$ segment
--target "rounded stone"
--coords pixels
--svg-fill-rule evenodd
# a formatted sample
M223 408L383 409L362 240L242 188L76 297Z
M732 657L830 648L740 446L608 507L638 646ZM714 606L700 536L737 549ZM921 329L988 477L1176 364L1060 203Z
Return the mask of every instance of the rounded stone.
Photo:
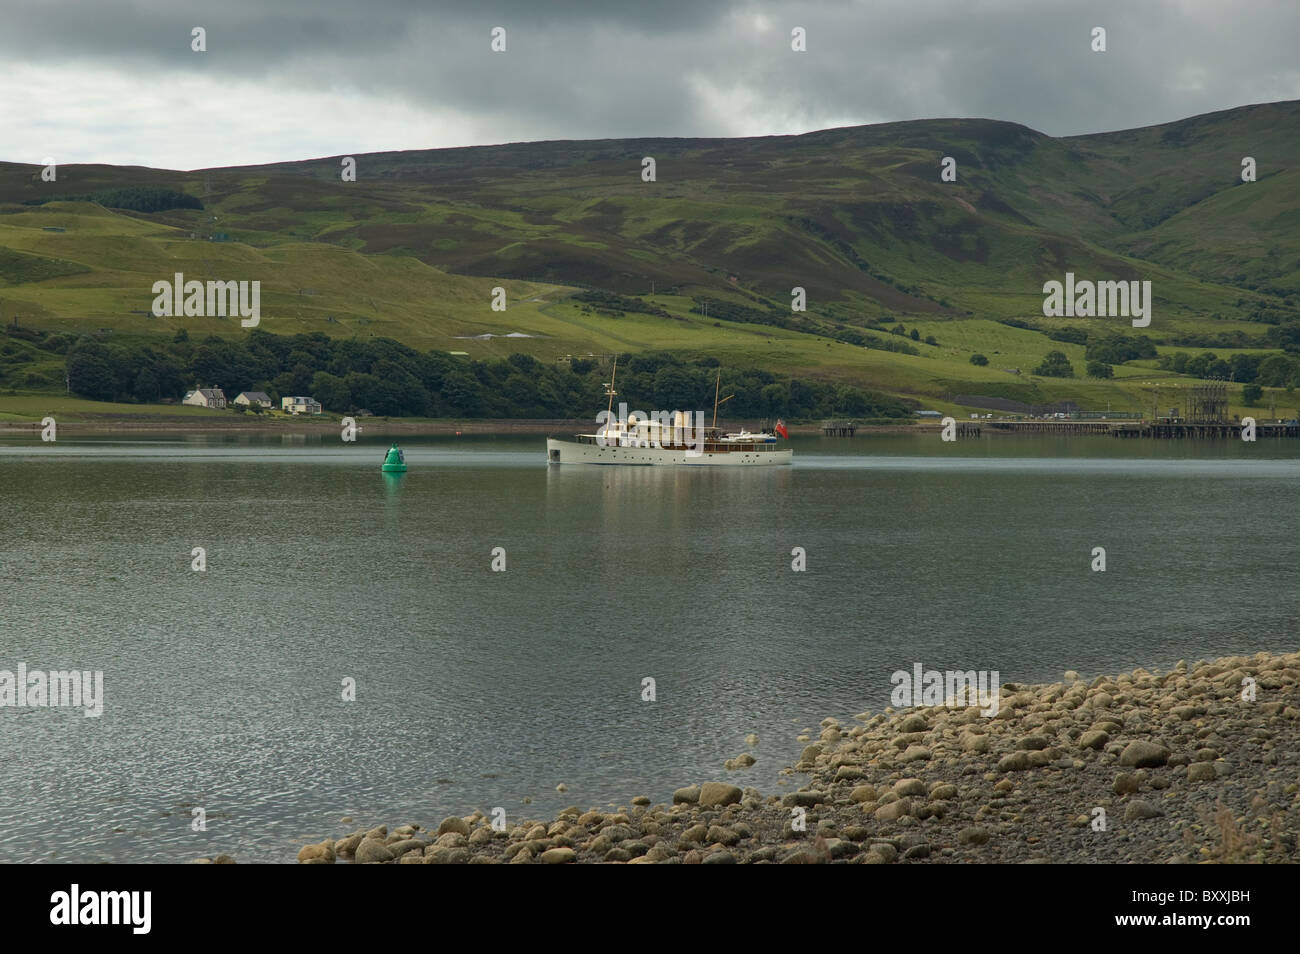
M910 814L912 809L912 804L910 798L901 798L896 801L878 807L874 813L875 818L881 821L890 821L899 819Z
M709 782L702 785L699 791L698 803L703 807L723 806L738 803L743 796L742 790L736 786L720 782Z
M378 839L367 837L361 841L355 852L355 863L360 864L387 862L393 860L394 856L391 850Z
M929 727L927 721L920 713L913 713L904 718L899 725L899 731L904 733L925 732Z
M915 778L904 778L896 782L892 788L892 792L900 797L907 796L916 796L925 795L927 790L925 784L921 779Z
M1139 781L1135 774L1127 773L1121 773L1116 775L1113 781L1112 788L1113 792L1118 795L1123 795L1136 793L1140 787Z
M444 819L440 824L436 834L440 836L449 832L453 832L468 836L470 833L470 826L463 818L456 816L451 816Z
M673 794L673 804L697 804L699 801L701 788L697 785L692 785L675 790Z
M1165 765L1168 761L1171 754L1169 749L1160 744L1144 740L1136 740L1129 743L1122 751L1119 758L1119 763L1124 766L1141 767L1157 767Z

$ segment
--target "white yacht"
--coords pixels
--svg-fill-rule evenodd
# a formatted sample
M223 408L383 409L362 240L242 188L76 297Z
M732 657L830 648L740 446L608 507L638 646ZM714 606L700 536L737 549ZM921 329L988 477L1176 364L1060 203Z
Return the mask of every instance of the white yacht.
M617 364L606 388L610 401L606 422L594 433L577 435L573 440L547 438L547 463L567 464L721 466L760 466L787 465L792 462L793 450L779 442L777 436L763 432L753 433L743 429L736 433L722 433L716 426L720 372L715 388L714 427L703 427L703 412L698 412L693 425L687 412L675 411L670 420L639 417L634 413L624 419L613 419L612 408ZM775 429L784 439L789 435L779 420Z

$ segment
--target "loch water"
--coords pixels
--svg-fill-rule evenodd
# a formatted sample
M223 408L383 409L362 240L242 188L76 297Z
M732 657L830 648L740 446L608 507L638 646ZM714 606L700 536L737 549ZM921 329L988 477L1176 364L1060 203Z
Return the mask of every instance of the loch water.
M1087 676L1225 655L1300 648L1299 548L1293 495L1300 487L1300 442L1162 442L987 436L943 445L937 437L795 438L793 467L755 468L548 467L541 436L402 439L409 472L381 474L387 439L343 441L300 436L60 440L0 439L0 669L103 671L103 715L88 718L80 708L0 707L0 861L179 861L226 852L242 861L292 861L300 843L382 823L422 822L502 806L508 818L547 817L566 805L623 806L640 793L667 802L678 785L717 779L778 793L800 782L778 772L798 759L800 731L889 706L894 671L924 668L998 671L1003 682L1045 682L1072 668ZM748 750L758 762L733 773L722 762ZM1095 548L1105 548L1106 571L1093 571Z

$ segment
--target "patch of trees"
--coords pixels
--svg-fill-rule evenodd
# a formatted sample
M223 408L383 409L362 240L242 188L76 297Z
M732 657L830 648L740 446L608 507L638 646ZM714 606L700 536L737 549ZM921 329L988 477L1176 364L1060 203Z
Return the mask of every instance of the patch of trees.
M68 386L72 393L95 400L131 402L154 402L165 396L181 397L188 388L184 364L178 357L159 347L110 344L90 338L81 338L68 349L65 366Z
M1235 354L1228 359L1229 371L1228 378L1233 381L1240 382L1254 382L1258 375L1258 370L1264 359L1264 355L1252 354Z
M1210 348L1263 348L1276 345L1271 343L1270 338L1277 329L1271 329L1264 337L1250 336L1239 330L1222 332L1211 334L1198 334L1190 333L1178 335L1169 339L1168 344L1181 347Z
M882 418L910 418L912 409L899 399L854 387L791 377L779 377L765 370L753 368L723 368L721 380L721 395L735 395L725 406L728 417L755 418L778 416L809 418L837 415ZM713 405L717 359L710 357L689 361L665 352L649 352L632 356L619 366L618 389L632 410L709 410ZM557 416L589 417L605 403L597 397L594 402ZM607 376L607 370L593 374L599 390Z
M98 191L85 194L62 195L30 201L24 204L39 205L55 201L88 201L107 207L149 213L178 209L192 209L201 210L205 207L198 198L179 191L155 187L142 186Z
M1300 361L1285 355L1280 355L1265 356L1258 366L1254 383L1266 387L1281 387L1292 388L1300 383Z
M787 311L775 310L765 311L706 296L696 296L691 299L694 303L690 311L711 318L736 322L767 325L789 329L803 329L803 322Z
M971 355L969 360L972 365L979 366L987 366L989 362L988 358L981 353L975 353Z
M1076 328L1061 328L1044 332L1049 339L1065 343L1080 345L1087 345L1088 335L1084 329Z
M1185 352L1177 352L1172 355L1162 355L1157 363L1161 369L1205 379L1218 379L1249 383L1261 378L1261 371L1267 368L1273 369L1267 381L1259 380L1266 386L1283 386L1291 378L1293 362L1282 355L1270 356L1243 354L1236 354L1227 359L1220 358L1213 352L1203 352L1195 356L1190 356Z
M573 300L592 305L599 310L642 313L663 317L672 317L666 310L643 301L638 298L621 296L614 293L595 290L589 290L572 295Z
M1129 336L1117 334L1088 340L1084 358L1090 361L1094 360L1108 364L1122 364L1128 361L1158 357L1155 343L1144 336Z
M1276 347L1288 352L1300 352L1300 323L1289 323L1284 325L1269 328L1264 339L1270 347Z
M918 329L913 328L909 333L901 323L888 330L890 334L902 338L909 338L913 341L920 341L921 337ZM920 351L904 342L894 343L886 342L881 349L916 355L920 355ZM926 343L937 346L937 341L931 336L926 339Z
M1246 321L1275 325L1297 321L1297 310L1288 299L1281 303L1275 304L1257 304L1246 315ZM1277 289L1271 289L1273 293L1287 294L1289 290Z
M10 324L4 328L4 334L0 338L0 382L9 387L44 389L57 384L61 391L63 384L59 358L67 349L69 339L65 336Z
M1057 349L1047 353L1042 363L1035 369L1033 373L1040 376L1068 378L1074 377L1074 371L1066 355Z
M105 342L83 336L67 349L66 370L72 392L92 399L137 402L177 399L194 386L221 387L230 401L241 391L265 391L277 406L284 395L312 395L329 411L346 413L364 409L381 416L524 418L591 418L607 405L603 390L610 369L587 359L554 365L519 352L504 359L470 360L435 351L423 353L388 338L332 339L321 333L281 336L257 329L236 340L210 336L195 342L182 329L170 343ZM735 367L722 369L722 393L735 395L725 408L728 417L759 418L782 416L793 419L835 415L883 418L910 418L911 408L897 398L834 383L779 376L761 369ZM660 351L634 355L619 364L618 391L630 408L644 410L706 410L712 407L717 358L688 359Z

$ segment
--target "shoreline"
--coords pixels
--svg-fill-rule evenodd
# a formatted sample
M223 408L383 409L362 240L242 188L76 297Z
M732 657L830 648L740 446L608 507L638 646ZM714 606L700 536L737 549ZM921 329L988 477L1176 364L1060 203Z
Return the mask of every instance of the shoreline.
M850 725L826 718L795 764L780 774L808 776L798 790L767 796L742 784L751 757L742 752L712 779L679 788L668 805L639 795L615 812L572 805L549 819L512 820L498 831L482 811L428 823L354 830L343 817L338 834L300 847L298 863L856 863L1277 863L1295 861L1300 814L1300 653L1260 654L1178 664L1166 674L1141 669L1086 681L1069 671L1060 682L1033 685L1003 684L996 714L986 718L978 707L912 707L856 716ZM194 863L231 863L222 855Z
M341 417L326 416L310 419L245 419L160 416L156 418L70 419L56 423L60 432L114 435L125 434L171 434L194 435L243 433L261 435L284 434L338 434ZM366 417L357 419L358 431L382 435L443 436L447 435L576 434L594 430L598 425L591 420L557 419L414 419ZM913 424L862 425L855 436L864 437L938 432L938 425L917 423ZM0 436L40 435L40 420L26 421L0 421ZM821 425L787 425L790 434L800 436L821 436ZM719 428L736 429L748 425L743 422L721 421Z
M241 419L232 417L144 417L136 418L108 417L101 419L70 419L58 422L59 431L114 434L125 433L213 434L218 433L281 434L337 434L341 426L341 416L329 416L267 419L250 416ZM452 419L415 419L364 417L356 419L358 430L387 434L538 433L569 427L579 428L592 426L589 422L561 420L493 419L456 420ZM40 433L41 423L37 420L20 422L0 421L0 435Z

